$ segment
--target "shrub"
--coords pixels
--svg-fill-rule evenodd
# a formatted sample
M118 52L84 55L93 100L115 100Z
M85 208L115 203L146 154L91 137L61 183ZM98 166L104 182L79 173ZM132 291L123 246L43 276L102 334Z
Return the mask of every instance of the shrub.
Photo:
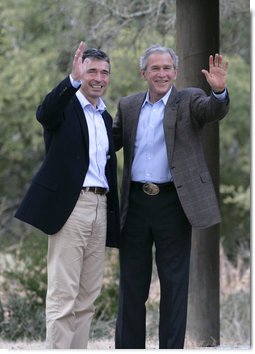
M43 306L38 306L37 300L32 297L29 298L23 297L17 294L13 294L9 296L7 310L5 315L5 319L0 323L0 334L1 338L15 341L19 339L28 339L37 340L45 338L45 312Z
M5 301L3 300L3 317L0 323L0 336L8 340L27 339L41 339L45 338L45 300L47 285L46 258L47 248L47 238L36 235L32 233L26 233L21 243L14 247L9 254L8 261L3 272L3 277L6 279L3 285L3 289L5 293Z

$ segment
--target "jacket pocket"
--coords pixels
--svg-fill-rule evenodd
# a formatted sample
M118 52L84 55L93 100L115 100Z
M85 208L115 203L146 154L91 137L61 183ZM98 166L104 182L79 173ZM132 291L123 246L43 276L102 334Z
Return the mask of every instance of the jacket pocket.
M57 183L56 183L53 181L49 179L40 177L39 179L38 177L33 180L34 185L35 184L37 184L45 188L50 190L55 191L57 190Z

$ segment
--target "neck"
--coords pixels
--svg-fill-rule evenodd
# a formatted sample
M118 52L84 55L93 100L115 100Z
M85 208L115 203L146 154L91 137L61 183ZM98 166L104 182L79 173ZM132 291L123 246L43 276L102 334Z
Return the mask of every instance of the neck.
M94 108L97 108L98 103L99 99L98 97L93 98L95 97L88 96L84 93L82 89L80 89L80 91L86 99L90 102L93 107L94 105Z

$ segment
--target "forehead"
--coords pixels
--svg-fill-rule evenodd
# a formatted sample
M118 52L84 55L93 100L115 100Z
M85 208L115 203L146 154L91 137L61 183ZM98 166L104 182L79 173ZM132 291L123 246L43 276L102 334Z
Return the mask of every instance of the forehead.
M156 65L169 64L173 64L173 60L170 54L166 52L164 53L158 52L157 52L150 54L150 56L148 58L148 66Z

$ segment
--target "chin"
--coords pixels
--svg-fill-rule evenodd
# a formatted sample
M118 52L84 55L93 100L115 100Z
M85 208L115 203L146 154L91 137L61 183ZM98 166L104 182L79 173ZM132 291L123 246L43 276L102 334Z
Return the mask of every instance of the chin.
M164 90L163 91L159 91L158 90L157 95L163 97L168 91L169 90Z

